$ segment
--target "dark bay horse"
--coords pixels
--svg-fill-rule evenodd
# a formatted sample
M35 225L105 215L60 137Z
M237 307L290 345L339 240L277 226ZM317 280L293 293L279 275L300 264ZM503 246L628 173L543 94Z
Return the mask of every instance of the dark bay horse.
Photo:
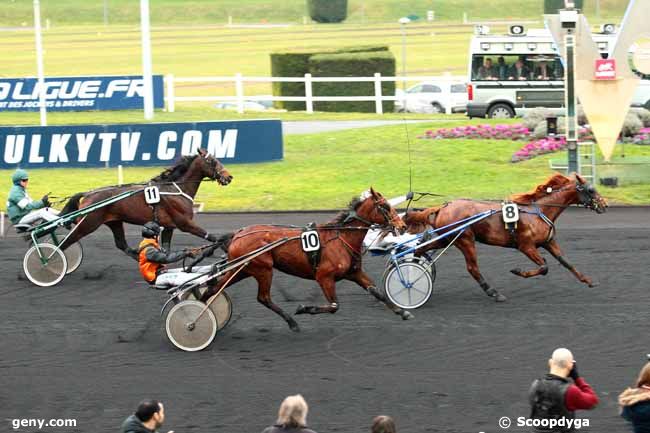
M443 205L422 210L408 212L404 219L409 233L418 233L430 228L439 228L487 210L498 210L498 212L468 227L454 244L464 255L468 272L479 284L488 296L494 297L497 302L502 302L507 299L495 289L490 287L481 274L478 266L475 242L498 246L518 249L537 265L537 269L526 271L517 268L510 271L514 274L526 278L547 274L548 268L545 260L538 251L539 246L545 249L582 282L591 287L595 285L591 279L580 272L567 261L554 237L555 233L554 222L569 205L580 204L599 213L605 212L607 205L606 200L600 196L594 187L578 174L574 174L569 177L556 173L529 193L512 195L511 200L519 205L520 219L514 232L507 230L503 221L500 203L469 200L454 200ZM415 252L420 254L427 250L445 247L452 239L446 238L429 245Z
M373 225L381 225L383 229L402 232L405 227L404 223L391 206L382 195L371 188L359 198L353 199L347 210L343 211L331 222L316 226L320 241L320 260L316 266L311 264L307 254L303 251L300 236L302 228L293 226L256 225L247 227L235 232L227 248L228 259L233 260L257 249L286 237L295 238L255 258L237 274L233 271L225 273L217 285L206 292L202 299L205 303L214 294L224 287L249 277L256 278L258 285L257 300L262 304L282 317L293 331L299 331L298 323L271 300L271 285L274 268L291 275L318 282L328 303L323 306L299 306L295 314L310 314L335 313L339 308L335 287L337 281L344 279L355 282L385 304L393 311L405 320L413 317L410 313L391 304L376 288L372 280L362 269L362 242L369 228Z
M162 243L168 248L171 241L172 229L176 228L213 242L217 241L217 237L208 233L194 222L193 200L203 179L208 178L224 186L229 184L233 178L219 160L210 155L203 149L199 149L197 155L183 157L173 166L152 179L148 185L135 184L107 187L74 195L60 212L63 215L88 206L126 191L141 189L149 185L157 185L161 193L160 202L156 207L157 220L164 229ZM154 219L153 208L146 203L143 192L137 194L98 209L87 215L82 221L81 217L71 236L61 245L63 249L96 230L103 224L107 225L113 232L116 247L137 259L137 252L129 247L126 241L123 223L142 225Z

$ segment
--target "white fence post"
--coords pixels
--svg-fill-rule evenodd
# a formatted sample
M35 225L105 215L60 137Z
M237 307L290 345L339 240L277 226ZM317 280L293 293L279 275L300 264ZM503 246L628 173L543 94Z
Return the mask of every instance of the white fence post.
M240 115L244 113L243 86L242 74L238 72L235 76L236 87L237 107L237 111Z
M117 170L118 168L118 185L120 186L124 183L123 180L123 167L122 165L118 165Z
M374 73L374 79L375 100L376 112L378 114L383 114L382 92L381 83L381 73Z
M167 112L175 112L175 96L174 75L172 74L166 74L167 96Z
M312 80L312 76L310 73L306 73L304 77L305 77L305 92L306 112L312 115L313 111L313 99Z
M0 237L4 237L5 235L5 213L0 211Z

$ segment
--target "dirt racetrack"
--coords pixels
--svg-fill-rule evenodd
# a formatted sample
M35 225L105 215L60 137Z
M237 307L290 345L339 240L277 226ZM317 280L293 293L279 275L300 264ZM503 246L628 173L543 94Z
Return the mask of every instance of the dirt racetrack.
M338 284L340 310L336 315L298 316L302 333L292 333L282 319L256 302L256 289L251 279L228 289L234 301L234 318L207 350L196 354L176 351L162 337L159 309L165 296L142 283L135 263L114 248L109 229L103 228L84 240L85 258L80 269L53 288L37 288L20 276L25 243L14 235L0 240L0 260L3 278L0 284L0 431L12 431L11 418L75 418L78 428L48 428L44 432L114 433L143 397L158 398L166 404L167 421L161 432L192 433L256 433L274 421L280 401L290 393L302 393L310 404L309 423L318 432L368 432L372 416L385 413L395 417L399 432L500 432L499 417L528 416L527 391L532 380L546 372L546 361L554 347L565 346L573 350L582 373L597 391L602 403L593 412L579 412L592 426L581 431L608 433L630 431L617 413L616 395L633 382L650 349L648 329L650 325L650 208L614 208L604 215L572 208L559 218L558 239L570 261L601 284L590 290L549 257L550 269L548 276L525 280L508 273L512 267L533 267L523 255L511 250L479 246L479 262L486 279L510 298L506 304L496 304L486 297L465 270L461 255L453 249L439 264L434 294L427 305L415 311L415 320L405 322L381 306L360 289L347 282ZM201 215L199 224L219 234L248 224L266 222L303 224L312 220L327 221L332 215L315 214ZM316 283L275 274L273 298L291 313L299 303L324 301ZM379 281L383 268L383 259L366 257L365 268ZM201 245L200 239L177 233L174 246ZM139 241L138 228L128 231L131 245ZM513 426L508 432L525 431Z

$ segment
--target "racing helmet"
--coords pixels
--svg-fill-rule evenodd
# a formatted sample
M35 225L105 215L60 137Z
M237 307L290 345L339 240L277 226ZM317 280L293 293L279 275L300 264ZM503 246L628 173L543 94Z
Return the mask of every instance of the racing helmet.
M160 226L157 222L153 221L152 221L145 223L142 229L142 236L145 238L155 238L160 234L161 228Z
M18 169L13 173L12 177L12 181L14 185L18 185L22 180L28 180L29 178L27 171L26 171L22 169Z

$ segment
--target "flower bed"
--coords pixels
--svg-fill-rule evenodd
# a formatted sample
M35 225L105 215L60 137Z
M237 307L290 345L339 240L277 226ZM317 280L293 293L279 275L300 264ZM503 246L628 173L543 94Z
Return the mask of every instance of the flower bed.
M452 139L456 138L473 139L494 139L517 140L528 138L532 132L522 124L507 125L499 124L497 125L473 125L461 126L453 128L444 128L436 130L427 130L423 136L417 137L424 139Z

